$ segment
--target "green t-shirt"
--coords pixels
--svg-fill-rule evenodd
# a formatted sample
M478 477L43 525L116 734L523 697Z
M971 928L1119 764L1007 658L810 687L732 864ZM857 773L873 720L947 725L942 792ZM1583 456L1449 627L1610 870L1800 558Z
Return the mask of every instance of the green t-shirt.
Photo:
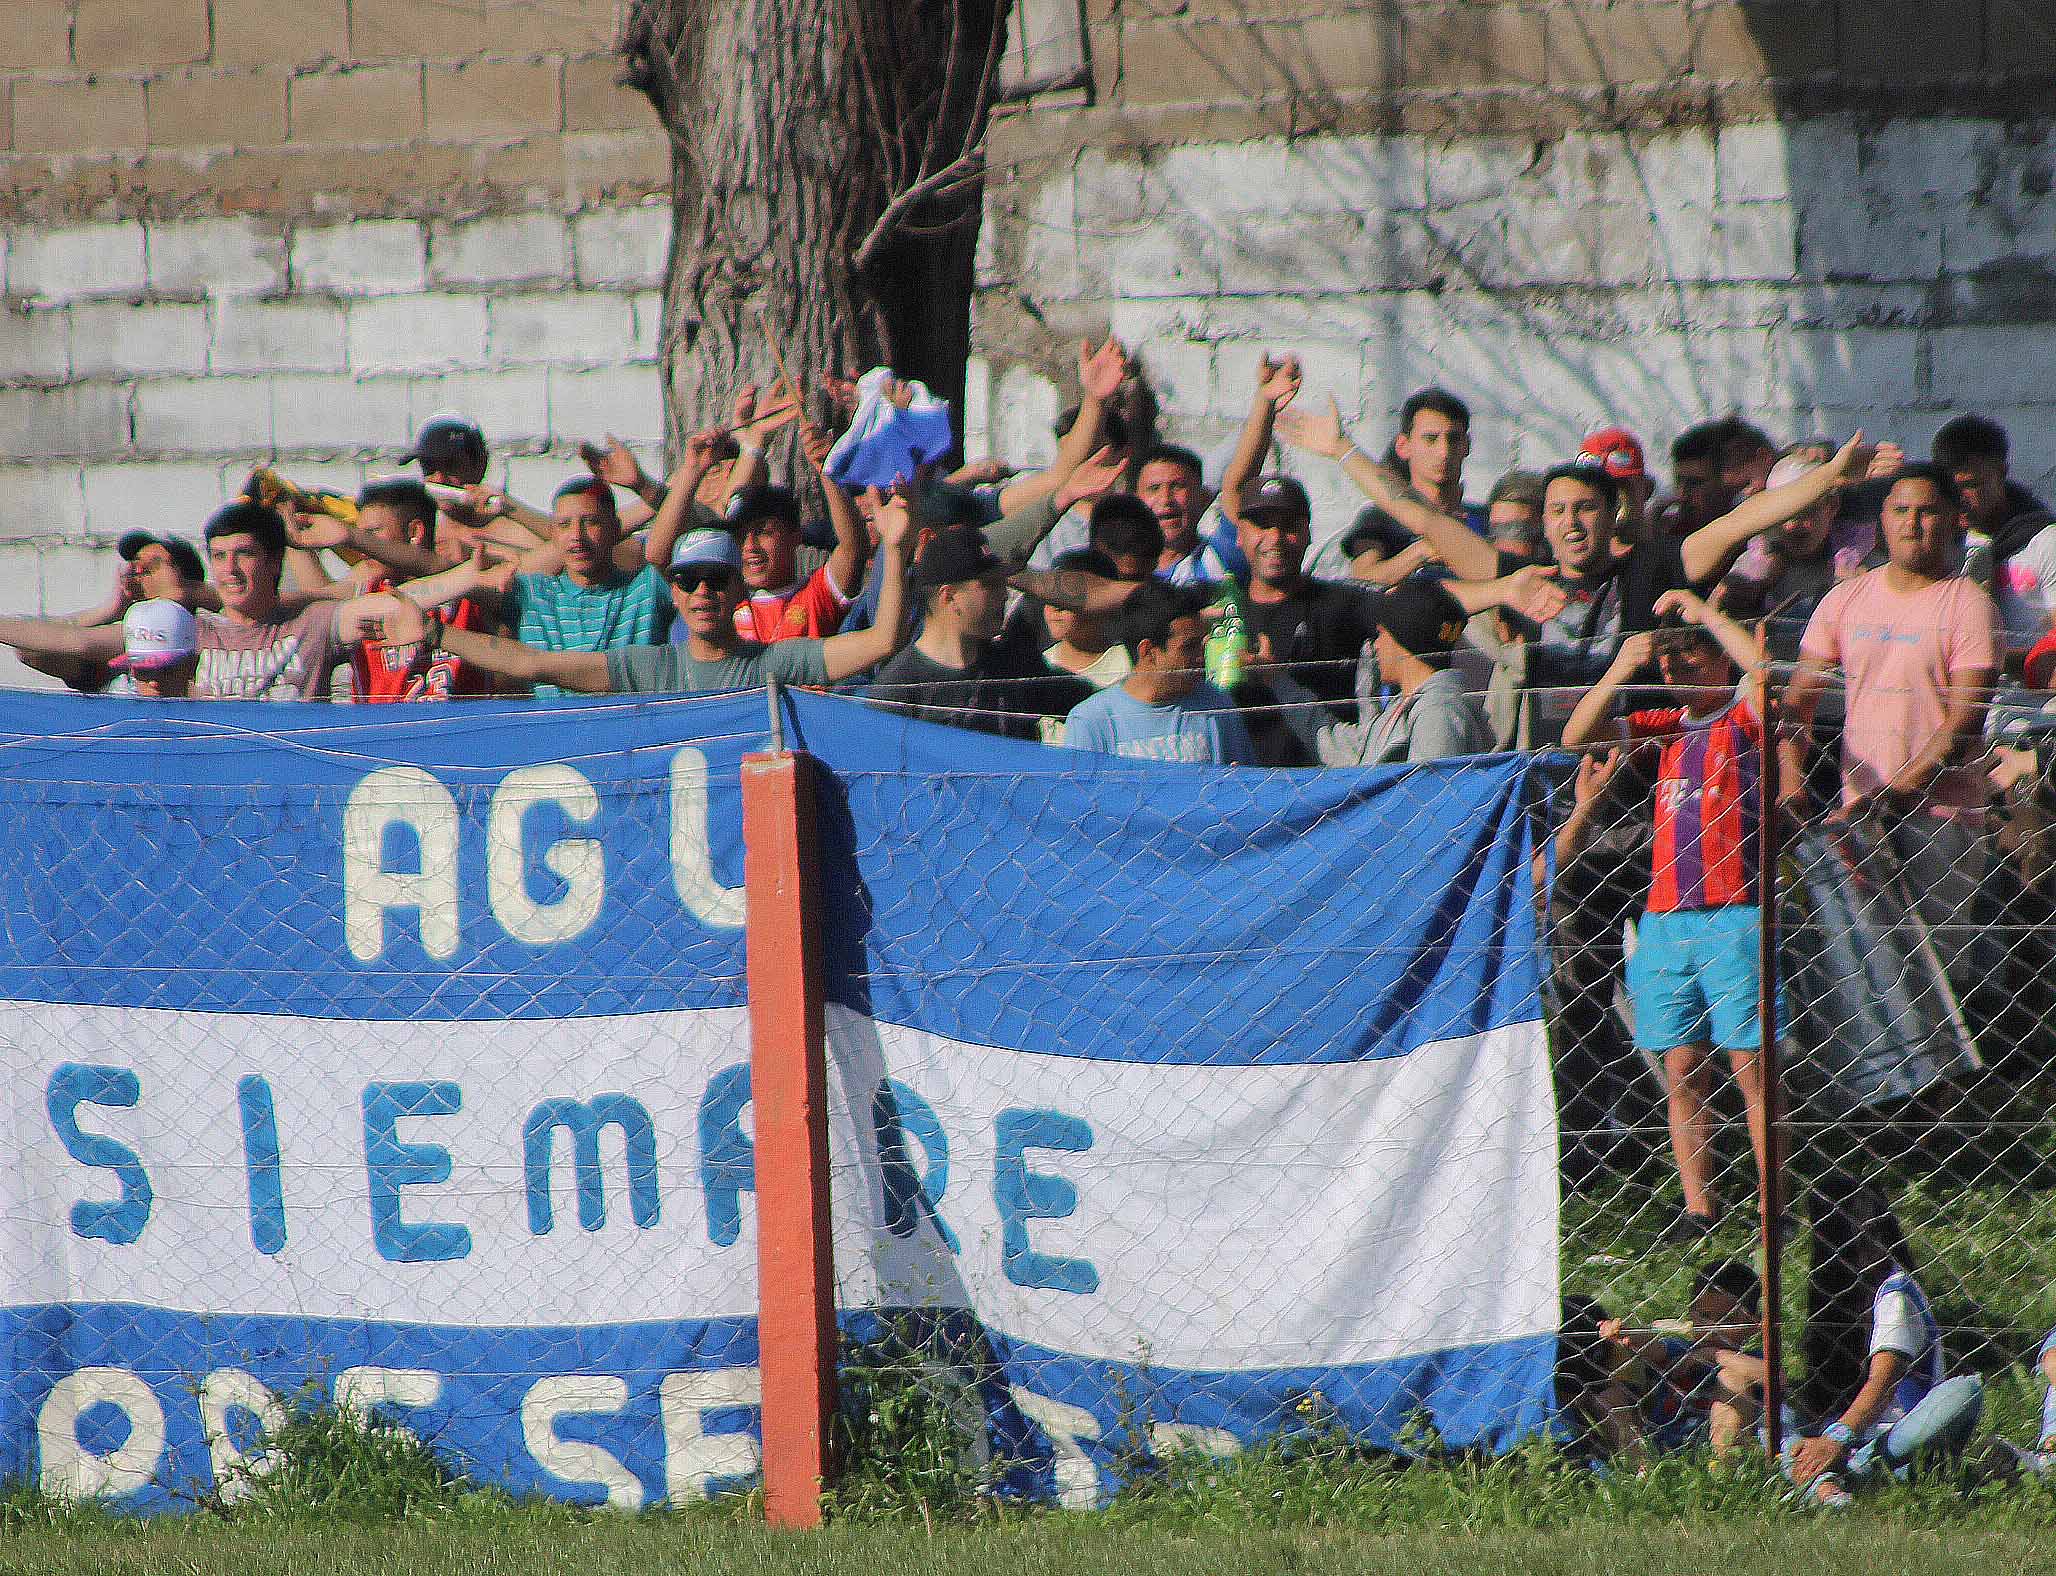
M741 642L732 653L712 661L693 658L685 646L636 646L607 652L609 684L614 694L705 693L758 687L771 680L800 685L824 685L829 682L820 639L793 638L769 644Z

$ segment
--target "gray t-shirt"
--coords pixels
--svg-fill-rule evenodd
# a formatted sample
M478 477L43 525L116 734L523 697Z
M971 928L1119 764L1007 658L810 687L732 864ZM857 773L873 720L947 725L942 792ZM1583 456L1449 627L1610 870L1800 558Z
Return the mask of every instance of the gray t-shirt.
M732 653L714 661L694 658L685 646L635 646L607 652L609 686L613 693L705 693L758 687L772 680L801 685L825 685L829 681L822 652L823 640L794 638L767 644L741 642Z

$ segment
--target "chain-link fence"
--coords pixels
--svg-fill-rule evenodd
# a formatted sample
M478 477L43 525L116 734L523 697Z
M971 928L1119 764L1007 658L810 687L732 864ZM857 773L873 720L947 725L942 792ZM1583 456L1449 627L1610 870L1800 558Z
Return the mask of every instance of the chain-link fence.
M818 763L814 848L845 1492L1104 1498L1184 1451L1221 1456L1316 1432L1393 1454L1501 1449L1548 1431L1586 1452L1753 1440L1764 1377L1749 1283L1767 1280L1797 1435L1840 1415L1889 1302L1874 1243L1888 1236L1928 1380L1982 1373L1985 1425L2026 1446L2039 1436L2038 1346L2056 1314L2049 1232L2050 835L2032 769L2002 795L1969 765L1942 789L1835 817L1843 743L1825 711L1800 772L1815 802L1765 842L1762 732L1636 695L1620 755L1534 751L1389 768L1275 772L1097 756L903 721L843 699L788 695L777 733ZM5 743L5 1008L19 1158L6 1205L10 1366L0 1387L9 1474L152 1506L229 1492L296 1401L339 1402L413 1431L481 1480L627 1507L746 1486L759 1463L758 1283L761 1114L751 1111L741 757L770 742L762 694L691 702L463 708L362 721L270 708L139 709L20 698ZM1757 864L1774 859L1779 1067L1765 1078ZM1786 1219L1760 1229L1758 1150L1778 1152Z

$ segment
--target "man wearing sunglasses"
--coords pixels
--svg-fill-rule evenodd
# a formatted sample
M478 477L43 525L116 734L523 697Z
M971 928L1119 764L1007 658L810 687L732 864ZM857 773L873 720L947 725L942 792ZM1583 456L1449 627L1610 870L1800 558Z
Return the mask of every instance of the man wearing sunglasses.
M872 628L820 639L792 638L765 645L740 638L734 616L746 594L735 536L720 528L691 530L676 544L667 574L673 608L688 633L679 645L634 646L605 651L545 651L515 640L437 625L411 600L395 595L363 599L353 607L380 626L380 640L393 647L415 646L418 661L432 661L440 649L480 669L522 682L587 693L704 693L754 687L772 680L804 685L832 684L881 663L897 646L903 619L907 558L913 522L906 498L895 494L878 511L880 589L879 618Z

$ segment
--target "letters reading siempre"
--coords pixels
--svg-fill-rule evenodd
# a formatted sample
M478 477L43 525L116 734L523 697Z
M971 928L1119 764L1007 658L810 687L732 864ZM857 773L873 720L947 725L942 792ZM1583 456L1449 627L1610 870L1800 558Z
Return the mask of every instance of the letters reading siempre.
M648 1104L626 1091L578 1095L546 1094L531 1103L520 1129L518 1162L530 1237L601 1232L622 1218L636 1231L657 1228L664 1214L662 1158L683 1135L666 1138ZM458 1082L445 1080L369 1081L358 1099L370 1245L388 1263L423 1264L467 1259L477 1249L470 1224L445 1217L461 1207L448 1189L460 1155L471 1166L510 1158L483 1150L478 1127L466 1124L465 1092ZM1072 1218L1081 1204L1076 1183L1056 1170L1056 1156L1083 1154L1095 1144L1092 1126L1080 1117L1047 1109L1005 1109L993 1118L990 1204L998 1229L1001 1271L1017 1286L1088 1296L1100 1289L1100 1272L1089 1260L1039 1249L1030 1233L1035 1223ZM125 1247L142 1241L157 1201L148 1165L175 1163L175 1157L149 1157L105 1129L118 1113L138 1111L147 1096L140 1076L130 1068L62 1062L48 1076L44 1098L52 1135L74 1163L108 1175L97 1192L68 1206L73 1235ZM885 1079L870 1094L867 1140L876 1158L875 1221L893 1237L914 1237L926 1224L951 1254L964 1251L950 1214L952 1136L935 1106L904 1081ZM743 1235L745 1196L755 1193L755 1152L745 1117L751 1098L749 1066L738 1062L713 1072L699 1097L694 1124L707 1239L714 1247L733 1247ZM222 1097L240 1124L250 1246L260 1255L277 1258L294 1238L289 1205L294 1154L282 1141L279 1099L267 1077L243 1074ZM608 1154L622 1157L610 1187Z
M464 815L453 793L434 774L417 767L386 767L369 773L352 789L343 814L344 932L349 952L359 963L377 963L411 914L423 953L440 963L457 957L465 915L460 897L459 852L466 828ZM599 920L606 893L605 806L595 785L571 766L552 764L513 769L498 783L486 809L484 839L487 907L496 926L513 941L541 948L576 940ZM670 767L670 861L673 888L681 905L700 925L728 931L742 926L744 891L720 885L713 868L707 758L698 748L676 750ZM544 901L531 889L531 856L562 890ZM539 843L544 809L562 822L565 835Z

